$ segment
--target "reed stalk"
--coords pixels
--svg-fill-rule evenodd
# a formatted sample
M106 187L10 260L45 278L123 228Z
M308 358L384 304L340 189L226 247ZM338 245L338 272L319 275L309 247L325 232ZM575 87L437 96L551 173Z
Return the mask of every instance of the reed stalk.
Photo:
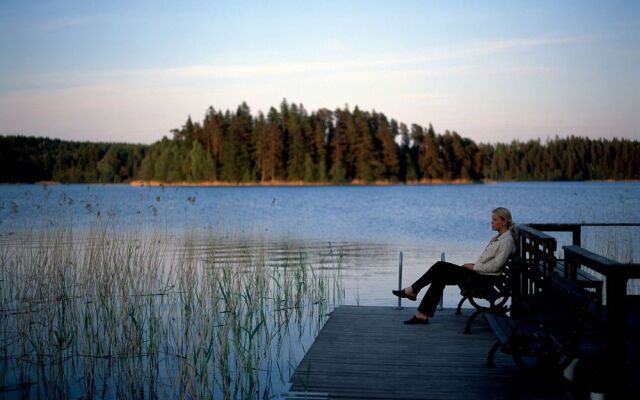
M20 397L49 398L87 397L166 398L272 398L282 391L304 351L299 338L315 336L329 313L345 296L340 281L341 256L333 257L334 267L326 268L313 264L306 253L285 246L283 253L271 251L267 242L246 244L240 238L235 242L217 234L189 231L173 236L141 228L123 232L106 221L97 220L91 228L82 232L63 228L33 230L0 243L0 398L8 390L17 388Z

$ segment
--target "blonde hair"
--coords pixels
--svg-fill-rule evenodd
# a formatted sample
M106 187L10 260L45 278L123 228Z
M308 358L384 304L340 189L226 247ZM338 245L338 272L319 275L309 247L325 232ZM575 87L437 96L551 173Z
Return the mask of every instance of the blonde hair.
M498 207L494 209L491 211L502 219L507 223L507 227L510 229L513 224L511 212L506 208L502 207Z
M517 246L519 242L519 233L516 224L513 222L511 212L507 208L503 207L497 207L491 211L506 222L507 226L510 231Z

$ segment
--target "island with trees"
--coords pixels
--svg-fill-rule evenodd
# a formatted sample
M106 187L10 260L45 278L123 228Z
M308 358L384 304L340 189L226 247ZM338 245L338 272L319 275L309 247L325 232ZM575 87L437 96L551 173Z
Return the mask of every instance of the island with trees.
M137 181L167 184L192 183L213 184L390 184L447 182L589 180L640 180L640 142L626 139L596 139L574 136L502 143L477 143L452 131L437 134L432 126L406 125L375 111L364 111L358 108L319 109L309 113L301 104L291 104L284 100L279 106L253 116L248 105L243 103L234 111L209 108L200 122L188 118L181 128L170 131L172 135L149 145L138 144L79 142L16 135L0 136L0 183L53 181L67 183L119 183Z

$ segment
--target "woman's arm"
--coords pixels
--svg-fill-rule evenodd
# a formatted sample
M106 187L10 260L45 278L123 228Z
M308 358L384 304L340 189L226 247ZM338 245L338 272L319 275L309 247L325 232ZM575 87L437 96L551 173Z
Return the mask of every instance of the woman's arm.
M493 242L487 247L473 267L474 271L482 273L496 273L500 271L506 262L511 253L515 250L515 244L512 237L509 235Z

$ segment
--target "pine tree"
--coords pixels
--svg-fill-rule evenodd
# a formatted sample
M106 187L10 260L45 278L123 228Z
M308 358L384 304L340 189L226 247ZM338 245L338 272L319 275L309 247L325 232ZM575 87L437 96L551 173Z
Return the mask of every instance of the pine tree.
M393 181L397 181L400 169L400 165L398 157L398 146L395 141L397 133L392 131L384 114L378 114L378 135L382 149L382 161L384 165L384 179Z
M265 124L263 141L264 145L262 163L262 181L264 182L285 179L284 164L284 143L281 119L280 115L276 109L271 107Z
M375 156L375 152L373 136L368 121L368 115L362 112L356 107L353 118L353 124L355 129L353 150L355 158L355 178L369 183L375 179L376 171L379 162Z
M432 125L430 124L426 134L424 136L422 148L420 149L419 156L419 165L423 173L423 177L427 179L442 179L444 175L444 168L436 141L436 136Z
M347 131L348 121L350 118L348 110L343 111L339 109L335 111L336 122L332 137L331 138L330 149L331 163L329 175L334 183L343 183L348 179L347 172Z
M334 127L333 126L333 114L328 109L322 109L312 116L314 137L313 135L312 149L311 153L315 168L315 175L318 182L326 182L328 177L327 176L328 154L330 153L328 149L330 140L333 136Z
M213 179L213 172L214 168L213 164L213 160L210 153L206 152L202 146L198 141L193 141L191 149L188 156L189 164L189 169L187 177L188 181L207 181Z
M213 163L212 174L212 179L216 180L220 179L220 173L222 165L222 159L224 138L225 122L223 114L219 110L217 113L213 107L208 108L203 124L204 148L211 154Z
M292 104L288 113L287 119L285 121L285 129L287 136L288 151L287 168L287 179L290 181L302 181L305 174L305 142L301 124L301 118L300 111L296 105Z
M107 152L97 164L96 166L99 173L99 182L104 183L112 183L119 182L118 175L118 168L120 164L120 160L118 158L116 150L113 146Z

